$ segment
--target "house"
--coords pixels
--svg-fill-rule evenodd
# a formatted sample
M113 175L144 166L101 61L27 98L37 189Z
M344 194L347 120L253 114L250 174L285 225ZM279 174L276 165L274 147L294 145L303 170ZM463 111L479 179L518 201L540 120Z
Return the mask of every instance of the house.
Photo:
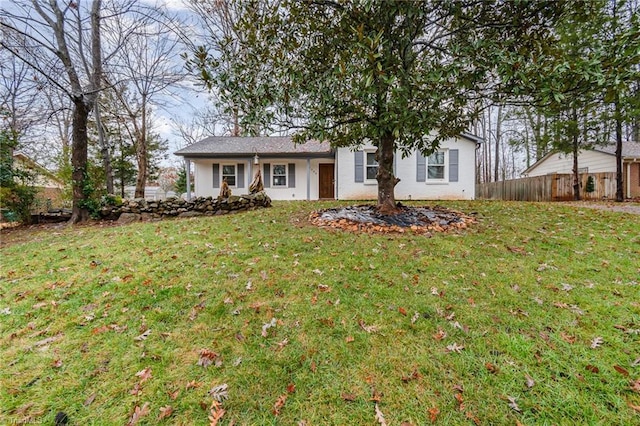
M616 164L615 145L607 145L587 150L580 151L578 155L579 174L616 173ZM640 142L623 142L622 151L622 164L624 188L624 194L626 198L635 198L640 197ZM540 176L552 174L571 174L573 169L573 154L567 154L552 152L546 155L523 172L523 176L528 177Z
M38 189L36 196L35 203L32 209L34 213L37 212L45 211L52 206L61 207L64 203L63 198L64 182L54 174L22 152L15 152L13 155L14 168L18 170L22 170L26 172L30 175L31 179L28 184Z
M174 153L183 157L189 171L194 163L195 196L219 196L221 182L225 179L234 194L246 193L256 170L261 170L266 191L273 200L316 200L320 199L365 200L377 199L375 146L364 146L355 151L350 148L333 149L328 142L309 141L303 144L294 144L290 137L209 137ZM397 152L394 167L396 176L402 180L395 188L396 200L421 199L473 199L475 194L475 161L476 149L481 140L475 136L464 135L443 142L437 152L427 158L416 151L404 158Z

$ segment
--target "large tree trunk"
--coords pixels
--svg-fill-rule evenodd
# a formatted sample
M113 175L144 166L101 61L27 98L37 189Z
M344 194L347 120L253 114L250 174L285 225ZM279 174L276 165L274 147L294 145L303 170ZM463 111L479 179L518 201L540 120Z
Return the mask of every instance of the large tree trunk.
M624 201L624 192L623 188L624 184L623 176L622 145L622 122L620 116L619 105L619 101L620 100L616 99L615 109L616 125L616 201L620 202Z
M141 126L137 129L137 133L136 137L137 141L136 148L136 156L138 167L138 172L136 181L135 198L144 198L145 194L145 189L148 172L148 149L146 118L146 95L142 94L141 121Z
M376 176L378 184L378 201L377 208L380 213L387 214L392 214L397 212L394 190L395 187L400 180L394 176L393 168L394 160L394 148L395 150L394 137L390 132L381 137L380 143L376 152L376 159L378 163L378 171Z
M89 212L87 208L86 203L90 195L87 185L89 185L87 173L88 143L87 129L88 117L90 112L90 108L84 101L83 97L74 98L74 104L72 134L72 158L71 156L72 172L73 208L70 223L73 224L85 221L89 219Z

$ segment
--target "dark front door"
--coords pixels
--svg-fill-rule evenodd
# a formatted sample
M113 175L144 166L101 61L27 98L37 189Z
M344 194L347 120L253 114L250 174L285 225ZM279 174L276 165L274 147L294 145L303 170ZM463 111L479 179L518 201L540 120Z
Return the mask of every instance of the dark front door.
M334 164L328 163L319 164L319 199L335 199L334 184Z

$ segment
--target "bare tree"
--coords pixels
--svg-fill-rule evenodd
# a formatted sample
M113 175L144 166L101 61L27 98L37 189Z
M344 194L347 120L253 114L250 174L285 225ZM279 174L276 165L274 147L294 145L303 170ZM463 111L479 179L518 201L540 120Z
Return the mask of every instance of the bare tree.
M43 77L48 83L67 95L73 103L72 142L72 157L73 213L70 222L75 223L87 220L89 216L86 201L89 195L87 188L87 156L88 146L87 123L102 81L102 58L100 32L102 20L102 0L93 0L88 8L77 2L60 2L51 0L47 3L33 0L15 2L11 10L5 9L0 10L0 26L5 36L0 42L1 46L20 59ZM84 42L88 36L90 42Z
M109 78L117 78L121 83L113 84L115 94L121 105L123 113L128 119L125 123L134 140L138 170L136 184L135 197L144 197L144 190L148 175L149 136L152 119L152 106L162 106L162 95L169 95L170 89L183 79L182 62L179 57L180 37L172 31L176 28L174 19L156 9L147 9L144 16L138 21L136 30L131 33L124 42L123 47L109 68ZM114 31L119 32L119 28L127 28L130 24L127 18L115 21Z

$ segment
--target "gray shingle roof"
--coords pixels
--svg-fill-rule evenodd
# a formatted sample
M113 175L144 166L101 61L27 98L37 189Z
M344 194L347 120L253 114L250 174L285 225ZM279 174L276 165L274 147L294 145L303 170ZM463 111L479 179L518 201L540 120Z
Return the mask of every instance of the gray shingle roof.
M636 142L624 141L622 147L622 156L625 158L640 158L640 142ZM597 147L593 150L615 155L616 148L616 144L610 144L605 146Z
M319 142L315 140L311 140L303 144L296 145L292 142L291 137L209 137L205 139L188 146L174 153L176 155L187 157L209 157L232 156L252 156L256 154L260 155L288 155L313 156L330 154L332 150L328 142Z

